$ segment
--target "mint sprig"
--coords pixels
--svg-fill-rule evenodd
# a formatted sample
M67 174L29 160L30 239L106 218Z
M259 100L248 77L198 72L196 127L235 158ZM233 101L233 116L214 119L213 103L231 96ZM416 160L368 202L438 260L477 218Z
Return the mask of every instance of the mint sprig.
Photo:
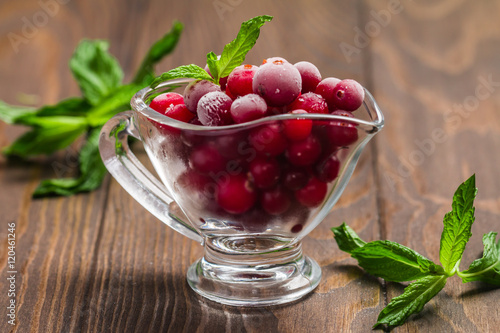
M267 22L271 21L273 17L271 16L264 15L262 16L258 16L242 23L240 30L236 38L225 46L219 60L213 52L207 53L207 64L210 71L216 82L219 82L220 78L228 76L234 68L242 64L245 59L246 55L255 44L259 36L261 27Z
M475 174L459 186L453 197L452 210L444 216L444 228L441 236L440 259L442 266L436 264L409 248L397 243L389 241L375 241L366 243L349 227L344 223L340 226L332 229L339 248L358 260L359 265L370 274L395 282L415 281L407 286L403 294L392 299L388 305L380 313L374 328L379 328L383 325L394 326L402 325L410 315L420 312L424 306L428 302L443 289L448 278L456 274L461 277L463 282L480 281L500 286L500 241L495 243L497 233L491 232L483 236L484 249L483 258L473 261L468 270L460 272L459 267L465 247L471 236L471 227L474 221L474 202L477 192L475 185Z
M180 66L162 74L153 80L150 87L155 88L161 83L170 80L180 78L190 78L210 81L219 84L220 79L229 75L232 70L243 63L247 54L255 44L259 36L261 27L267 22L271 21L273 17L266 15L255 17L247 21L243 22L238 33L236 38L225 46L219 58L214 52L207 53L207 65L210 71L211 75L199 66L193 64Z
M150 48L130 84L122 84L124 73L115 57L108 52L109 42L102 40L82 40L70 60L70 68L83 96L66 99L54 105L48 105L37 109L28 107L8 105L0 100L0 120L10 124L15 124L30 127L29 131L3 149L3 154L25 158L45 154L51 154L68 146L80 137L84 137L83 144L79 152L78 165L79 176L72 178L63 178L44 180L34 192L34 197L57 195L69 195L93 190L99 187L107 171L101 160L98 151L98 138L101 127L111 117L117 113L129 109L132 96L143 87L149 85L154 77L153 69L156 63L173 51L180 37L183 27L181 23L174 22L172 29Z

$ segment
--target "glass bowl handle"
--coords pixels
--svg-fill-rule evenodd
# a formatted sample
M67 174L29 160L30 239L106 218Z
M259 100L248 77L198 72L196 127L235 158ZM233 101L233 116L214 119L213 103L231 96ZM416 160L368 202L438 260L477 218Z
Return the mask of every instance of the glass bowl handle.
M127 140L129 135L141 140L132 120L133 116L133 111L126 111L116 115L107 122L103 127L100 134L99 147L101 157L107 169L124 189L137 201L145 208L164 223L175 230L187 237L203 244L203 239L195 229L170 212L169 204L174 201L169 195L165 186L145 168L132 152L129 147Z

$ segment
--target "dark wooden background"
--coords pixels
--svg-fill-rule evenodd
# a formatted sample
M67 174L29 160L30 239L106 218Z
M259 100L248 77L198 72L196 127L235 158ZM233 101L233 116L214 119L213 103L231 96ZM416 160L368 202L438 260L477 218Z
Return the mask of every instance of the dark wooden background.
M408 245L437 262L443 214L450 210L451 197L458 184L476 172L479 190L473 235L462 260L462 270L482 252L481 235L492 230L500 232L500 19L500 1L428 0L400 1L258 1L252 0L164 1L67 1L16 49L8 39L9 32L22 36L26 19L31 22L43 8L37 1L0 1L0 99L12 104L27 103L42 105L80 94L66 64L81 38L103 38L111 40L111 52L118 58L130 80L148 46L167 31L175 18L185 23L185 30L175 53L159 65L158 72L190 62L203 65L207 51L221 52L224 44L233 39L242 21L262 13L276 16L264 27L259 40L246 59L251 64L271 56L282 56L293 62L304 60L314 62L325 76L357 79L372 91L386 116L386 128L369 144L342 198L327 219L305 239L304 250L321 264L324 273L320 285L310 296L293 305L246 310L216 304L197 297L184 280L188 266L202 254L202 247L170 230L141 207L109 176L98 191L66 198L31 200L31 193L42 178L55 177L58 164L66 167L68 175L75 171L75 153L71 150L29 163L0 159L0 332L20 332L322 332L368 332L383 307L404 289L401 284L385 283L364 273L349 256L338 249L328 229L345 221L367 240L388 239ZM477 283L462 284L456 276L423 310L394 332L497 332L500 326L500 290ZM6 238L8 222L17 223L17 326L7 325ZM24 130L0 123L0 147L8 144ZM478 85L488 78L496 83L482 100L474 99ZM346 57L339 46L356 45L360 46ZM379 24L374 13L388 13L393 12ZM362 41L357 31L369 29L370 37ZM226 11L217 13L216 5L224 7ZM436 133L446 135L436 141Z

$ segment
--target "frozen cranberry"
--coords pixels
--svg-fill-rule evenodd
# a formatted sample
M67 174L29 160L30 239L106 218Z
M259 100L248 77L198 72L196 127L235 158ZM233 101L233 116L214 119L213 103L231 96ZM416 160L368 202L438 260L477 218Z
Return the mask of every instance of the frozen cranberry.
M231 115L235 123L242 123L254 120L259 119L265 116L267 112L267 105L264 99L258 95L253 93L237 98L232 104L230 110Z
M264 59L262 63L263 64L265 64L269 62L280 61L287 63L289 62L285 59L281 57L269 57L271 58Z
M212 144L204 144L194 148L191 153L189 158L189 162L192 168L197 171L201 173L206 174L217 173L225 169L226 164L226 160Z
M169 93L164 93L157 96L152 100L149 106L156 111L165 115L167 111L175 106L175 105L184 104L184 100L183 96L177 93L173 92L167 92Z
M260 66L256 72L253 79L253 92L258 94L264 98L268 105L273 106L283 106L289 104L298 96L301 91L301 77L299 72L292 64L278 60L272 62L268 62Z
M311 63L306 61L302 61L295 64L294 65L299 71L301 75L302 81L302 88L301 92L304 93L310 92L314 92L317 86L321 80L321 75L317 67Z
M324 98L328 105L330 111L333 111L337 109L336 105L335 104L334 89L336 85L340 82L340 79L335 78L331 77L329 77L324 79L316 86L315 93L320 95Z
M227 90L229 90L233 96L243 96L248 94L253 93L252 83L254 75L258 68L257 66L249 65L241 65L233 69L233 70L228 77L227 86Z
M289 209L291 205L291 200L289 195L287 191L282 188L278 186L275 188L263 191L260 196L260 203L262 208L268 213L272 215L281 215Z
M236 214L240 214L245 212L252 208L257 198L257 193L252 187L248 179L245 175L229 175L226 181L217 182L216 200L220 207L229 213Z
M364 90L362 86L356 81L351 79L346 79L337 83L333 90L332 99L333 104L339 109L349 111L353 111L357 109L362 105L364 98Z
M217 91L213 92L210 92L201 97L198 103L197 110L198 117L201 123L206 126L220 126L229 125L233 123L233 121L230 112L230 110L233 100L224 93Z
M291 163L296 166L305 166L312 165L318 158L321 154L321 145L319 141L316 136L311 135L304 140L290 143L288 148L286 152L286 156Z
M203 80L198 81L193 81L187 85L184 91L184 102L189 110L190 111L195 114L197 113L197 106L200 98L209 92L217 91L221 92L220 86L216 84L209 81Z
M190 121L189 122L190 124L202 126L202 124L197 116L195 114L195 117Z
M292 167L287 169L284 173L282 178L282 182L283 186L284 186L290 190L295 191L304 187L308 182L310 177L308 172L302 168Z
M336 179L338 175L340 167L340 162L336 156L332 155L327 158L320 161L316 166L316 174L318 179L323 182L328 182L332 181Z
M315 207L321 204L325 198L327 193L328 188L326 183L322 182L313 176L306 185L301 189L296 191L295 194L296 199L303 205L307 207Z
M284 152L287 147L287 141L283 133L282 127L277 123L260 126L253 129L249 135L249 141L251 145L256 151L257 153L264 154L272 156L276 156Z
M295 119L291 120L285 120L283 123L284 128L284 132L287 138L292 141L300 141L305 139L311 134L313 122L311 119ZM307 114L306 110L295 110L289 113L293 114Z
M332 144L339 147L346 146L352 144L358 140L358 131L355 123L347 121L340 120L338 121L331 121L325 128L326 133L329 140ZM331 113L334 115L342 116L348 118L353 118L353 116L350 112L337 110Z
M249 164L249 171L253 180L254 184L259 188L268 188L272 187L277 184L280 174L280 167L276 159L273 157L258 156Z

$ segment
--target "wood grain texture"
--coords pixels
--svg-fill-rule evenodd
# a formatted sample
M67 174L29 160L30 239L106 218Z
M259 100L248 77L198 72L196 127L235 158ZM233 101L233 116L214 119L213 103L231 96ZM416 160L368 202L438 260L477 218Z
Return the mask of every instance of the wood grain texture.
M386 116L387 126L365 150L349 185L331 215L304 240L304 251L318 261L324 273L318 289L301 301L287 306L243 309L224 306L202 299L189 289L185 276L188 266L203 254L203 248L163 225L140 206L109 176L99 191L74 197L32 200L30 194L41 179L56 176L56 165L65 165L69 174L75 171L72 150L30 163L0 159L0 270L6 271L6 223L17 222L17 278L18 324L12 329L1 316L0 331L22 332L369 332L381 309L404 288L398 284L387 285L363 272L349 256L338 250L329 229L345 221L366 240L385 238L406 244L437 262L442 215L448 211L455 187L475 171L479 189L473 237L466 250L462 268L481 254L481 235L491 230L500 231L499 165L500 123L497 116L500 103L500 86L495 86L488 96L464 116L453 112L455 104L468 104L482 78L500 82L499 56L500 50L499 0L479 4L463 1L401 1L399 11L390 6L396 1L226 1L72 1L58 7L58 12L15 50L8 38L9 33L22 34L24 18L31 20L43 9L35 1L0 1L0 99L10 103L24 101L42 105L80 94L66 64L80 38L109 38L112 52L122 65L129 81L150 44L167 31L175 18L185 23L185 31L175 52L158 66L158 72L189 63L203 64L207 51L220 51L234 36L243 20L262 14L275 15L274 21L264 27L258 42L247 58L248 63L259 63L268 56L282 55L292 62L307 60L317 64L323 75L357 79L370 88ZM398 331L494 332L499 325L498 290L476 283L462 285L457 277L449 280L445 290ZM342 54L341 43L356 45L359 30L376 27L374 14L392 9L396 10L378 30L372 30L367 43L349 56ZM0 123L0 146L10 143L24 129ZM6 281L0 279L0 309L6 308ZM447 138L434 141L435 131L441 129ZM144 152L137 146L138 157L149 166ZM223 13L215 7L225 3Z

